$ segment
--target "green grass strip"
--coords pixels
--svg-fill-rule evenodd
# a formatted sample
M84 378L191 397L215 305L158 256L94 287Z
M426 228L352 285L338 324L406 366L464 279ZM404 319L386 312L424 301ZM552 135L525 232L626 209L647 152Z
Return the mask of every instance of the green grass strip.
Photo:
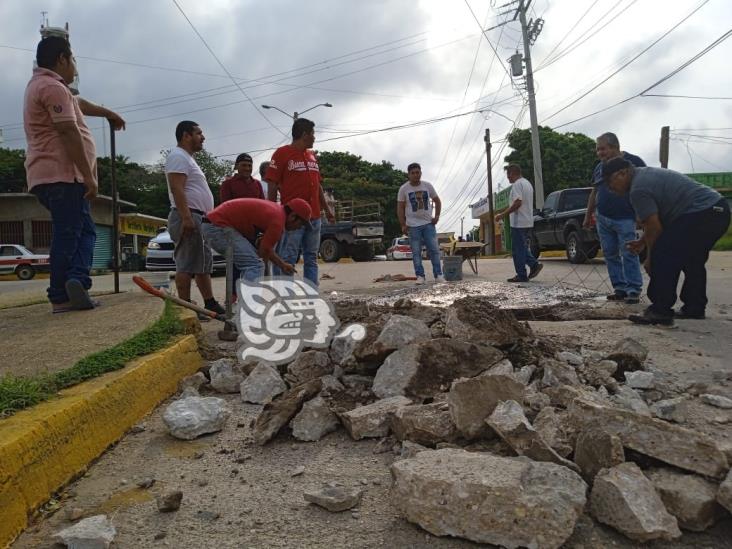
M20 377L9 374L0 378L0 417L6 417L20 410L34 405L51 398L60 390L106 373L120 369L133 359L156 351L164 347L173 337L183 333L184 325L180 320L174 307L170 302L166 302L164 310L160 318L153 324L127 340L110 348L85 357L69 368L52 374L45 374L28 377Z

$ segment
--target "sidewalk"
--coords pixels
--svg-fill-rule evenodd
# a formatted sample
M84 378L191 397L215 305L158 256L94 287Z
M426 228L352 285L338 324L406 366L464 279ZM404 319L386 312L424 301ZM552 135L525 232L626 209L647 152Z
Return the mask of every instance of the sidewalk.
M78 311L53 315L48 303L0 309L0 318L4 345L3 359L0 363L0 376L7 374L26 376L47 372L55 372L69 367L85 356L113 346L129 338L157 320L162 313L164 305L163 301L139 290L122 293L99 296L102 306L90 311Z

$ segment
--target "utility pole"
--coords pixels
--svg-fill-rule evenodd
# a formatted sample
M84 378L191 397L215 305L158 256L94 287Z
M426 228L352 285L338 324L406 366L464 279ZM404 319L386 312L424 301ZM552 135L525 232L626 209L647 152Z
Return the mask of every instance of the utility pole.
M490 130L486 127L484 140L486 150L487 168L488 201L489 209L489 236L488 249L491 256L495 255L495 228L493 190L492 171L491 149Z
M524 52L524 60L526 68L526 82L530 114L532 146L532 153L534 173L534 183L536 198L536 208L541 209L544 203L544 190L538 122L530 47L531 42L535 40L544 22L540 19L527 25L526 12L532 0L519 0L518 13L522 29Z
M460 236L463 237L464 235L464 217L465 216L461 217L461 227Z
M661 129L660 145L659 154L659 158L662 168L668 168L669 148L670 126L663 126Z

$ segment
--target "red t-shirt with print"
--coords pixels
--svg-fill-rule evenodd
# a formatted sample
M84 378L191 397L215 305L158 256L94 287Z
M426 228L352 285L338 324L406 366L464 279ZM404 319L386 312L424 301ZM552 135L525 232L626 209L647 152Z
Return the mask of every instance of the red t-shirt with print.
M259 234L263 235L260 245L260 250L267 251L273 250L280 238L285 228L285 213L284 208L281 204L254 198L241 198L229 200L225 202L206 214L209 221L214 224L221 227L230 227L236 230L253 243Z
M320 205L320 190L321 176L316 157L311 150L302 151L291 145L286 145L277 149L273 155L266 173L265 180L278 184L282 205L295 198L301 198L310 204L312 211L312 219L319 219L321 210Z

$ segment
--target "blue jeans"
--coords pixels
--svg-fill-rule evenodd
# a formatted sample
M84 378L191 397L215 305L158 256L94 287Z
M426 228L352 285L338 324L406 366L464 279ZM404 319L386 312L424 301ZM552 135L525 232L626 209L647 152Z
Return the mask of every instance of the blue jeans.
M425 272L422 263L422 257L421 252L423 243L426 246L428 254L432 264L433 273L434 277L441 276L442 272L440 257L440 251L436 234L436 228L434 224L430 223L416 227L408 227L410 245L412 252L412 258L416 277L425 277Z
M92 282L90 277L96 234L95 225L90 213L89 201L83 198L86 191L82 183L56 183L36 185L32 190L42 205L51 212L52 224L52 233L50 253L50 285L47 291L48 298L51 303L58 304L68 302L69 298L66 292L65 285L68 280L73 279L78 280L86 290L91 289Z
M285 231L277 247L277 253L284 262L295 265L300 254L302 254L304 265L304 279L308 280L317 288L319 284L318 275L318 255L320 244L321 218L310 220L311 227L304 227L291 231ZM283 276L284 274L276 265L272 265L273 276Z
M534 268L539 262L535 259L527 245L527 238L532 228L521 228L511 227L511 238L512 256L516 274L518 278L525 281L528 280L526 269L527 263L530 268Z
M627 249L625 244L630 241L636 240L636 222L632 219L612 219L597 213L597 228L611 283L615 292L628 295L640 295L642 290L643 282L638 256L632 253Z
M227 227L221 227L211 223L202 223L201 227L206 244L225 257L229 244L233 245L234 280L240 277L253 282L262 277L264 273L264 262L258 255L255 246L245 237L233 228Z

